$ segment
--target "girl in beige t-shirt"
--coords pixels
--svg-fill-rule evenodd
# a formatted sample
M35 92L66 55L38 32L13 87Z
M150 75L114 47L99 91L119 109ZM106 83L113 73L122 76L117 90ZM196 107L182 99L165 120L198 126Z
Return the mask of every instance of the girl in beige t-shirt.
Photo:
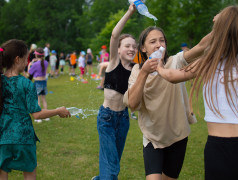
M143 134L144 158L146 177L147 180L154 179L167 179L177 179L181 170L185 154L187 143L187 138L190 132L189 124L195 123L196 121L195 117L190 113L187 93L186 88L184 83L174 84L170 83L159 76L150 73L156 70L158 63L156 58L148 59L151 54L162 46L166 49L167 47L167 41L162 29L155 27L149 27L141 33L138 50L142 57L142 59L138 64L133 67L129 81L128 90L124 96L124 103L128 105L133 110L139 110L139 116L138 123ZM179 69L198 56L202 54L210 37L209 35L201 40L199 44L189 51L185 52L181 52L169 58L167 52L164 53L165 67L170 68Z

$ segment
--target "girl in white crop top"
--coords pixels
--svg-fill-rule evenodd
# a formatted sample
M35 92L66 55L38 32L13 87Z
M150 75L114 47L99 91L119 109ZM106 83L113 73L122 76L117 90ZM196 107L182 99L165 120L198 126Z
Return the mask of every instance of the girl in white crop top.
M238 175L237 171L238 167L238 91L238 23L238 6L229 6L216 15L213 20L214 22L213 28L211 33L212 37L208 48L205 54L192 64L182 70L164 69L162 62L158 67L157 70L163 78L173 83L181 82L190 79L195 78L190 97L190 107L192 103L192 96L196 90L198 95L199 88L203 85L203 91L205 111L205 118L208 128L208 141L207 141L204 153L205 158L205 179L238 179Z

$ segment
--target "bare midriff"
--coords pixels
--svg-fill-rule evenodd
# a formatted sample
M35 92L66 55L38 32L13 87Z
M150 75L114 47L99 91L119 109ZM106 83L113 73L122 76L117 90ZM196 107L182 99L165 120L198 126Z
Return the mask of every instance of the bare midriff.
M216 123L211 122L207 122L208 132L208 134L212 136L223 137L238 137L238 124Z
M105 108L108 107L112 110L115 111L121 111L125 109L126 107L123 103L123 95L121 93L117 92L114 90L109 89L105 88L104 91L104 101L103 105Z

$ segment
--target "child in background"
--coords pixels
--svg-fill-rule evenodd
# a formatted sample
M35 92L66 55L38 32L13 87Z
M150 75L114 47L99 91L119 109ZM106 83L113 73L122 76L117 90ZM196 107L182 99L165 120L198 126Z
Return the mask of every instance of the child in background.
M24 41L12 39L1 45L0 50L0 66L1 74L0 78L1 86L0 90L1 98L0 98L2 102L0 106L0 158L0 180L8 180L8 174L12 169L23 171L24 179L35 180L36 178L36 169L37 165L36 154L36 141L39 141L34 130L30 114L36 119L42 118L46 118L58 115L61 117L69 117L70 115L69 111L64 107L52 110L41 109L38 104L38 100L35 86L30 80L18 74L23 72L25 67L27 64L27 59L28 53L27 46ZM3 68L4 74L2 71Z
M81 51L80 53L80 57L78 59L78 66L81 72L80 74L80 78L82 82L84 82L83 75L84 77L85 67L85 53L86 55L85 51Z
M34 80L35 80L34 83L36 87L38 98L38 103L40 107L40 105L42 100L43 108L43 109L47 109L46 94L47 96L47 86L46 75L48 64L44 57L44 53L43 48L40 48L40 47L36 49L35 54L36 58L29 64L29 68L28 70L29 74L33 76ZM40 119L34 119L36 120L34 121L39 123L43 121ZM51 119L47 118L43 120L45 120L47 121Z
M74 51L70 56L70 63L71 69L70 67L71 71L70 75L75 76L76 62L77 56L76 55L76 51Z
M102 49L101 52L100 58L100 62L108 62L109 60L109 53L107 51L107 46L106 45L102 45L101 48Z
M51 68L50 77L54 77L56 69L56 63L57 61L56 52L57 51L53 50L51 52L50 58L50 62Z
M26 67L24 72L23 73L23 74L26 78L28 76L28 66L30 63L35 57L35 56L34 52L37 47L37 45L35 44L31 44L31 45L28 57L28 65ZM28 78L31 80L32 80L33 76L29 76ZM27 76L26 75L27 73Z
M97 79L99 79L99 81L101 77L100 85L96 87L98 88L97 89L103 90L104 88L105 73L107 67L109 63L110 62L102 62L104 63L100 63L98 66L99 71Z
M61 52L60 55L59 60L60 58L60 74L64 74L65 58L65 56L63 52Z
M86 59L87 67L86 65L87 69L87 75L89 72L89 67L91 71L91 76L93 73L93 64L92 66L93 62L93 59L94 57L90 48L87 49Z

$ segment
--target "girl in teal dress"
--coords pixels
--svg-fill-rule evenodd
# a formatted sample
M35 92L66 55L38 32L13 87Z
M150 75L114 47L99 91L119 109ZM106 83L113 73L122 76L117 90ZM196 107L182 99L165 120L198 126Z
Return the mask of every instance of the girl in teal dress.
M23 41L14 39L8 41L1 45L0 50L0 70L1 74L0 79L0 127L0 180L8 180L8 174L13 169L23 171L24 179L32 180L36 179L36 169L37 165L36 154L36 141L39 141L35 133L30 115L30 114L36 119L43 119L58 115L61 117L70 117L70 114L65 107L58 108L53 110L41 109L38 104L38 99L35 86L30 80L19 74L23 72L27 62L28 51L27 46Z

